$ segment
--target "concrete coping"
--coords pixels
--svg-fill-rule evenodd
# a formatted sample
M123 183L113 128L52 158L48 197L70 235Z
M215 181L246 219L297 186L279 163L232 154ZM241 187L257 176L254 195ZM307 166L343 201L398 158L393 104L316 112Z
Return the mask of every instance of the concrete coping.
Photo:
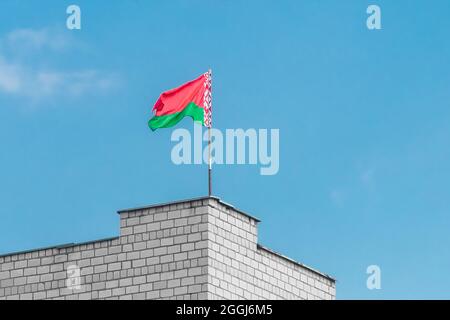
M20 251L13 252L2 254L0 254L0 258L17 255L48 250L58 249L62 249L91 244L111 241L119 239L119 237L108 237L110 238L106 238L100 239L87 241L76 243L67 243L63 244L37 248Z
M211 199L216 201L220 204L237 212L247 217L256 222L262 222L259 219L243 211L238 209L232 205L226 202L222 201L219 197L213 196L204 196L206 197L201 197L182 200L151 205L131 208L127 209L124 209L117 211L118 214L149 209L162 207L167 206L180 204L198 201L210 200Z
M336 283L336 279L327 274L321 272L315 269L297 261L277 252L271 249L266 247L259 244L257 244L257 249L265 251L271 254L279 257L289 262L306 269L316 274L326 278L331 281Z

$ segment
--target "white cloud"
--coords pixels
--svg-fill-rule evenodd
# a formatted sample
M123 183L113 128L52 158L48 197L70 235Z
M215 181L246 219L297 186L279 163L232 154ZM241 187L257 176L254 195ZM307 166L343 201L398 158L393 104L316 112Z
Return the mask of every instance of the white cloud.
M119 80L117 75L90 68L71 70L64 70L48 67L51 63L51 59L46 59L46 55L56 51L60 54L60 50L69 48L71 42L62 34L45 29L40 30L22 29L17 29L0 38L0 94L26 98L35 104L50 98L60 96L71 96L76 97L91 93L106 93L117 87ZM40 55L35 53L40 50Z
M117 86L119 82L118 77L113 74L104 73L96 70L66 71L50 70L46 70L38 68L34 69L24 65L6 62L6 60L0 56L0 92L10 95L23 97L31 99L35 102L55 96L71 96L75 97L91 93L106 93Z
M0 55L0 91L3 91L7 93L14 93L19 91L21 84L20 67L7 63Z
M365 185L368 186L372 185L374 178L375 173L375 169L374 168L370 168L365 170L361 173L360 178L361 182Z
M3 44L5 48L17 53L20 52L26 52L46 49L57 50L61 50L68 47L69 45L74 43L74 39L69 39L68 35L54 30L46 29L32 30L34 29L17 29L10 32L4 37Z
M330 193L330 199L333 204L339 207L342 207L345 201L346 195L344 191L339 189L333 189Z

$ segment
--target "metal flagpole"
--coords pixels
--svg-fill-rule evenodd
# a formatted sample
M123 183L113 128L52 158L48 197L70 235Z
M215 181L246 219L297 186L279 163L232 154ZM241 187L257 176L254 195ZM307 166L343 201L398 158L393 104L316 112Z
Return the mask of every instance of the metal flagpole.
M211 148L211 137L212 115L212 73L211 69L208 70L209 78L209 84L208 82L209 88L209 115L208 119L209 123L208 128L208 196L211 197L212 193L212 169Z
M211 151L211 129L212 128L208 127L208 151L209 157L208 176L208 196L211 197L212 193L212 170Z

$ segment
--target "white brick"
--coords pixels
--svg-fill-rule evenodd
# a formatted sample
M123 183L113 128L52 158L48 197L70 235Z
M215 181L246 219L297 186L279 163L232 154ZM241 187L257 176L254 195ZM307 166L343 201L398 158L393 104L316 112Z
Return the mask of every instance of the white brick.
M158 213L154 215L154 221L167 220L167 212L160 212L162 213Z
M125 288L114 288L112 291L112 295L115 296L120 296L124 295L126 291Z
M80 300L91 300L92 298L92 294L91 292L87 292L85 293L81 293L78 298Z
M100 248L95 250L95 255L96 257L103 256L107 255L108 253L108 249L106 248Z
M147 227L147 231L149 232L159 230L162 228L160 227L161 223L159 222L152 222L154 223L150 223L146 225Z
M133 230L134 234L143 233L145 233L147 230L147 226L145 225L138 225L133 228Z
M16 269L23 268L27 267L27 260L23 260L15 262L14 267Z
M46 298L46 292L37 292L33 294L33 300L41 300Z
M136 225L140 223L140 218L138 217L133 217L135 218L130 218L126 220L127 227L128 226L132 226Z
M110 290L107 290L99 291L99 299L103 299L111 296L112 294L112 290L108 289Z
M169 297L173 296L174 291L171 287L171 289L167 289L161 290L161 293L160 294L162 298Z
M0 272L0 280L1 280L5 279L10 278L10 271L2 271L4 272Z

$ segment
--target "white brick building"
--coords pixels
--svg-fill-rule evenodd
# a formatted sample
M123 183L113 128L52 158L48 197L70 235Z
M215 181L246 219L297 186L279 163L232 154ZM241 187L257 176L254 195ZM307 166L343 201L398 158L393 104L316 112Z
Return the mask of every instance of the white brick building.
M259 220L214 197L201 198L120 211L120 237L78 244L71 244L0 256L0 300L5 299L335 299L335 279L257 244L257 224ZM79 268L72 272L74 265ZM78 269L81 276L76 277Z

